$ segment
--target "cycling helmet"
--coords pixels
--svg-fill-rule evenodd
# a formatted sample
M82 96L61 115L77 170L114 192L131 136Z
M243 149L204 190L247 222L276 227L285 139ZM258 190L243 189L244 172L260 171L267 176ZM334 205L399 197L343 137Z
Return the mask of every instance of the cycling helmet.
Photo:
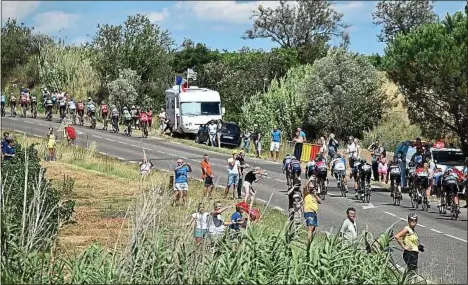
M102 101L101 104L104 104L102 105L106 104L105 101Z
M337 153L336 156L336 158L342 158L341 154Z
M292 156L291 159L296 159L296 157L294 156Z
M123 110L128 110L127 107L124 107Z
M414 213L410 213L408 216L408 220L417 220L418 218L417 214L413 212Z
M316 156L316 158L321 158L322 156L319 152Z
M292 156L288 153L287 152L286 157L289 157Z
M132 105L131 109L135 109L135 107L136 106Z
M410 162L409 163L409 167L414 167L415 165L416 164L412 161Z
M88 101L91 101L93 99L90 97L88 97Z
M364 158L360 158L360 162L364 164L365 162L366 164L366 159Z

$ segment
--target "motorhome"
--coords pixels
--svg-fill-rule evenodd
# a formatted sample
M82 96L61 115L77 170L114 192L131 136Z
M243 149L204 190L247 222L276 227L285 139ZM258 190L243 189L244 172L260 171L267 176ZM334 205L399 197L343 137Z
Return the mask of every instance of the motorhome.
M186 134L193 135L197 134L200 125L204 125L211 120L216 120L221 119L225 112L225 108L221 106L221 101L219 93L216 91L205 88L201 88L196 86L191 86L182 90L181 91L177 85L165 91L166 114L173 125L173 131L180 134Z

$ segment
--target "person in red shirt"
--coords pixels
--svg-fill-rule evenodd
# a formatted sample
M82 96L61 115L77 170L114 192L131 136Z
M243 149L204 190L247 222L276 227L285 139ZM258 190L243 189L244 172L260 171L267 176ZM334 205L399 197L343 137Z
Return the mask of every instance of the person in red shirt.
M106 130L107 130L108 124L108 109L107 104L103 101L100 106L101 117L103 121L103 129Z
M64 129L65 135L68 141L69 146L70 145L74 145L75 143L76 135L76 131L73 126L71 122L70 123L69 121L68 126L67 125Z
M83 125L83 121L84 111L85 107L83 102L80 100L77 105L77 115L78 113L79 121L80 125Z
M429 173L429 167L428 163L423 163L425 164L420 163L417 167L415 173L415 186L419 185L424 189L426 190L426 195L427 199L430 197ZM427 204L429 205L429 201L430 200L427 200Z
M146 137L148 136L148 131L147 127L148 121L148 116L146 112L142 110L141 112L140 110L139 118L140 128L141 126L143 136Z
M153 113L152 108L150 107L148 108L147 109L147 113L146 111L148 118L148 125L150 129L152 127Z

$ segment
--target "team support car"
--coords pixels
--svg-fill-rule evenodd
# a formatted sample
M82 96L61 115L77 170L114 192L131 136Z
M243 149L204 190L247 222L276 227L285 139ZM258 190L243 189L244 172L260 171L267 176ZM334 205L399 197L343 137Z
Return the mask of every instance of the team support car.
M238 147L241 145L241 129L236 123L232 122L223 122L220 132L220 140L221 146ZM209 132L208 127L210 123L211 122L201 125L196 135L195 140L196 143L202 143L209 144Z

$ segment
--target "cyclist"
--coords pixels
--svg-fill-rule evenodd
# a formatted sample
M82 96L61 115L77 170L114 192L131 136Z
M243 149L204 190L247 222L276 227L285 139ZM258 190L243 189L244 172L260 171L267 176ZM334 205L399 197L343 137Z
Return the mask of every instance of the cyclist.
M104 100L103 102L102 100L100 107L100 115L103 121L103 130L107 130L108 124L108 107Z
M10 111L12 116L16 116L16 98L12 93L10 97L10 103L9 101L10 107Z
M34 117L35 112L37 115L37 97L33 94L31 94L31 114L32 112Z
M133 105L132 104L130 112L132 116L134 128L136 129L137 127L137 125L139 121L138 119L139 117L136 107Z
M372 165L367 162L365 158L362 158L358 161L360 161L359 172L360 185L359 190L362 196L363 194L364 196L364 187L370 187L370 183L372 170Z
M47 119L51 120L52 118L53 103L51 96L49 96L51 95L47 96L45 101L46 117Z
M433 182L432 181L433 192L436 193L437 199L438 199L438 203L437 207L439 208L442 205L441 200L442 195L444 195L444 193L442 185L442 178L444 174L444 173L441 168L436 168L435 170L432 178Z
M5 109L6 101L6 97L3 93L1 96L1 116L5 116Z
M290 166L290 171L293 180L296 178L300 178L301 172L301 164L299 160L294 156L291 157Z
M117 132L119 131L118 120L119 116L119 112L116 106L114 105L111 106L111 111L110 115L111 117L112 125L115 131Z
M286 171L286 178L287 184L289 187L290 181L290 173L291 175L290 171L291 155L288 153L283 159L283 164L282 173L285 173Z
M25 114L26 109L27 111L29 100L29 94L25 92L21 92L20 95L20 103L22 110L24 116ZM26 91L26 89L22 89L25 91Z
M76 106L73 98L70 98L70 99L67 105L68 111L68 112L70 115L71 119L73 122L73 124L76 124Z
M342 183L347 186L346 171L346 163L345 158L343 158L340 154L336 154L334 159L333 159L331 163L332 167L331 166L331 171L334 175L334 176L337 180L339 174L342 178ZM337 187L340 188L341 186L339 182L339 180L337 183ZM346 188L346 194L348 191L346 186Z
M307 163L306 165L306 169L305 173L306 179L308 179L314 175L315 167L315 160L311 158Z
M456 206L459 215L459 208L458 187L458 181L459 177L458 176L451 168L447 168L447 169L444 174L442 179L442 183L444 190L444 192L448 195L446 196L451 195L451 200L447 200L447 202L451 204L452 200L453 201L455 205L451 205L451 207Z
M55 106L57 105L57 95L54 91L54 93L52 93L52 96L51 99L54 107Z
M326 191L328 184L327 173L328 169L325 158L320 154L317 154L315 161L316 161L315 166L315 173L318 180L318 184L321 185L322 180L326 189L321 189L321 191L325 190Z
M84 103L80 100L77 105L77 113L79 117L80 126L81 125L83 125L84 110L85 108Z
M430 207L428 198L430 197L429 177L428 174L428 164L426 163L420 163L416 169L413 182L414 188L415 191L419 185L420 186L426 191L427 204L428 208ZM414 190L413 193L415 192Z
M398 197L402 198L401 191L401 171L400 166L396 164L392 159L390 162L389 168L389 172L391 185L391 189L393 189L393 190L389 196L394 197L395 193L394 194L395 188L396 188L398 192Z
M407 178L408 184L408 188L413 188L414 177L416 170L416 163L414 161L410 161L408 165Z
M357 198L358 196L358 192L359 186L358 188L359 177L359 173L361 165L361 163L359 159L355 159L357 160L353 160L353 162L350 174L351 178L353 178L354 182L355 197Z
M124 123L127 127L128 128L124 131L129 135L130 135L132 130L132 121L133 119L131 114L127 108L128 107L124 107L123 110Z
M65 96L64 96L60 98L58 103L59 105L59 111L60 117L63 121L65 119L66 115L67 100L66 100Z
M358 156L357 144L355 142L353 137L351 135L349 138L349 142L347 146L347 149L346 154L348 154L348 159L350 168L354 168L354 162L357 160ZM352 178L353 173L350 173L350 178Z
M89 117L91 121L91 125L93 125L93 121L95 118L96 107L94 102L93 102L91 97L89 97L88 100L87 105L87 109L88 117Z
M142 132L142 136L147 137L148 135L148 128L147 130L148 118L147 114L143 109L139 114L139 124L141 127Z

